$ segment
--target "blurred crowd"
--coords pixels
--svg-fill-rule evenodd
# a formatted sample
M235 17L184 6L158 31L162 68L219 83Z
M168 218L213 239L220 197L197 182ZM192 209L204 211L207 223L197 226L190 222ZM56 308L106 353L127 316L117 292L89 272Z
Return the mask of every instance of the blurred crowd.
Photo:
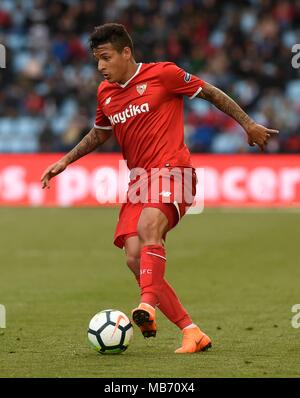
M94 27L105 22L119 22L125 25L132 36L135 46L135 57L138 62L172 61L183 68L222 89L239 103L257 122L280 130L280 135L268 144L268 153L300 153L300 69L292 66L292 46L300 41L300 0L250 0L246 1L198 0L108 0L104 1L88 0L0 0L0 42L6 46L6 69L0 69L0 153L68 151L93 127L96 105L96 91L101 78L88 47L88 38ZM192 152L239 153L257 150L248 147L244 132L238 124L205 101L197 99L185 102L185 128L186 142ZM119 151L118 145L112 137L99 151Z

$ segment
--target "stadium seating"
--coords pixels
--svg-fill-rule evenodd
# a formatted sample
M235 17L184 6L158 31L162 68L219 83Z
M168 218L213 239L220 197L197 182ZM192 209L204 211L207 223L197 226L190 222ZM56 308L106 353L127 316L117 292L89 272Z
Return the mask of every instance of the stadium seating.
M269 0L264 1L176 0L157 1L143 0L136 1L122 0L108 1L82 0L63 0L52 2L48 0L0 0L0 42L7 47L7 68L0 70L0 153L23 153L65 151L72 147L93 124L96 106L96 91L100 78L94 61L88 51L88 37L94 26L109 21L116 21L125 24L135 43L135 53L137 61L152 62L169 60L223 89L259 122L281 130L280 138L270 143L267 150L271 153L280 152L294 153L300 151L300 70L291 66L292 55L291 49L299 37L300 15L300 2ZM186 101L186 141L192 152L237 153L256 150L248 147L241 128L214 108L203 101ZM112 141L99 151L119 151L118 144Z

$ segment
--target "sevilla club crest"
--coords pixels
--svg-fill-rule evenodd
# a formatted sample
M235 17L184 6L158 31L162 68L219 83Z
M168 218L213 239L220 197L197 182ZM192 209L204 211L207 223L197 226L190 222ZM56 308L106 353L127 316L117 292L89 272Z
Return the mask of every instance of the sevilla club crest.
M140 95L144 94L145 91L147 87L147 86L146 82L145 84L141 84L136 86L137 91Z

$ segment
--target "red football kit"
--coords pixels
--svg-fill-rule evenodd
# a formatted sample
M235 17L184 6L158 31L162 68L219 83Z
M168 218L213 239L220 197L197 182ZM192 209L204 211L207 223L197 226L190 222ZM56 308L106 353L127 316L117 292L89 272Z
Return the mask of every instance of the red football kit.
M123 204L120 213L115 235L114 242L117 246L122 248L127 237L137 235L137 224L143 207L159 207L169 219L169 229L173 228L179 218L185 214L187 207L191 205L193 200L187 200L177 193L185 188L183 182L177 187L172 178L167 190L163 190L158 193L158 203L153 203L151 184L154 185L153 181L159 181L159 192L163 183L164 178L169 179L169 171L176 169L174 174L183 176L184 170L190 170L192 184L188 190L193 199L196 192L196 174L190 162L190 153L184 141L183 95L187 96L191 99L197 96L205 83L197 77L186 72L171 62L158 62L160 63L139 64L135 74L125 84L111 83L105 81L100 84L98 90L98 102L95 127L103 129L112 129L121 148L123 156L132 174L127 199L139 179L141 191L143 191L143 186L149 188L145 200L135 203L130 200ZM136 172L136 168L143 168L147 174L140 175ZM152 176L150 185L150 174L152 169ZM178 200L179 195L182 200Z

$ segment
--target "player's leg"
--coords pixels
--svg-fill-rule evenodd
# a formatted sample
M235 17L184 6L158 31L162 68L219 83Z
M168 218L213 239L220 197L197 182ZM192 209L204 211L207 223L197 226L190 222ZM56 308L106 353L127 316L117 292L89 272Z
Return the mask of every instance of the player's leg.
M165 250L163 244L163 237L168 230L169 224L169 220L162 210L158 208L147 207L142 210L139 220L137 231L141 246L140 267L141 305L133 311L133 319L138 326L151 322L155 322L155 307L159 304L164 284L164 277L166 261ZM205 350L211 346L211 339L199 329L196 325L192 323L183 329L183 337L182 346L174 352L179 353L190 353Z
M141 302L148 304L155 308L159 302L159 298L165 273L166 259L165 249L163 243L163 237L168 230L169 223L167 217L159 208L145 207L141 213L137 227L137 231L141 246L140 259L140 275L141 297Z
M142 330L145 328L151 328L156 330L155 309L159 301L159 297L162 287L164 276L166 259L163 244L163 237L167 231L168 227L168 220L164 213L158 208L147 207L142 210L137 226L137 231L141 249L140 252L140 286L141 296L140 305L132 311L132 319Z
M126 260L127 265L134 275L139 286L140 286L140 252L141 248L138 236L130 236L125 239L124 248L125 248ZM156 323L154 319L151 319L150 322L144 322L139 326L142 333L145 338L152 337L156 337Z
M131 270L135 277L137 281L138 285L140 285L140 244L139 239L137 235L134 236L126 237L124 245L125 252L126 258L126 263L129 269Z
M157 306L160 310L168 319L182 330L193 323L189 315L179 300L174 290L170 284L164 278L162 287L161 292ZM141 245L138 236L131 236L125 240L125 245L126 261L128 266L133 273L139 285L140 285L140 255Z

